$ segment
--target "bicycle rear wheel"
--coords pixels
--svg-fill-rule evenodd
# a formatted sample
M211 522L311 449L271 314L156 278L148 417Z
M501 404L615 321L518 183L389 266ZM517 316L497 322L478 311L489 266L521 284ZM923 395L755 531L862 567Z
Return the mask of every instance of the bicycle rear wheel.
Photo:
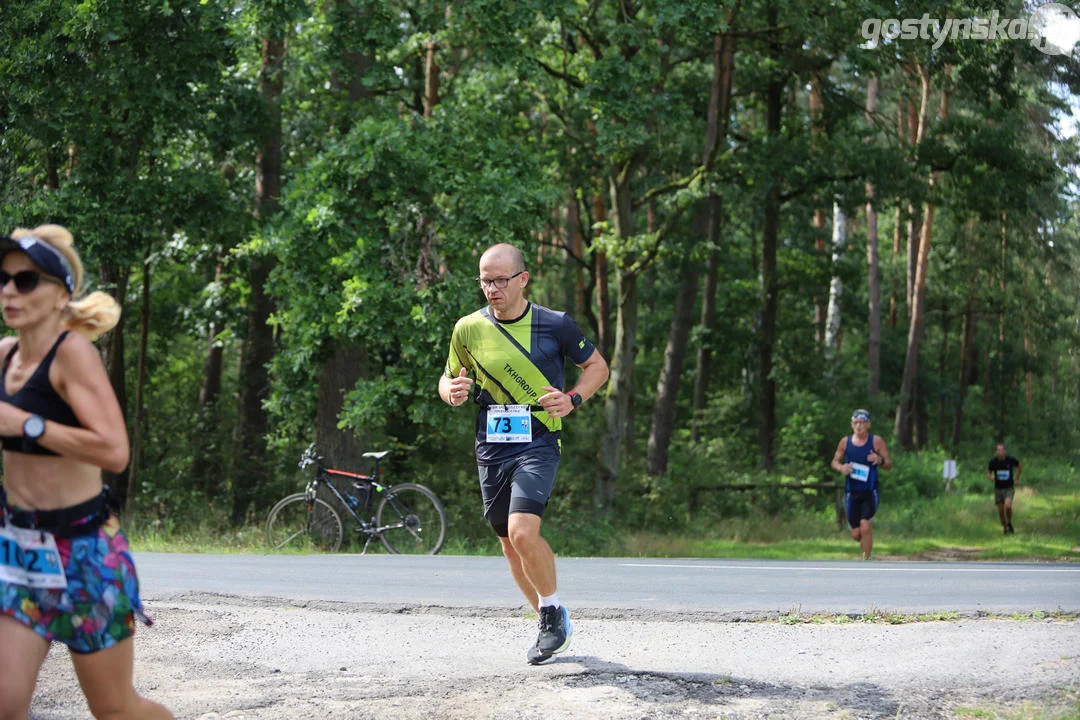
M336 552L340 547L343 536L343 526L339 515L329 503L317 498L309 509L306 493L297 493L284 498L275 505L269 513L266 525L267 544L273 549L307 549L322 552Z
M445 542L447 524L445 511L441 502L432 490L416 483L403 483L387 489L378 506L376 516L380 539L388 551L395 554L437 554Z

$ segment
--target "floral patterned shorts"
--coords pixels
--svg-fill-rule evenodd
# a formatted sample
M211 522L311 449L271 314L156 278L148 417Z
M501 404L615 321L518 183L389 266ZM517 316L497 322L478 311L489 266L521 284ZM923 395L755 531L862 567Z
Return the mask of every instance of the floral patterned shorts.
M78 653L89 653L111 647L134 634L135 617L148 626L152 622L143 612L134 564L126 537L115 516L110 518L94 533L69 539L56 538L56 544L63 564L67 582L66 589L41 589L0 581L0 612L24 624L46 639L59 641Z

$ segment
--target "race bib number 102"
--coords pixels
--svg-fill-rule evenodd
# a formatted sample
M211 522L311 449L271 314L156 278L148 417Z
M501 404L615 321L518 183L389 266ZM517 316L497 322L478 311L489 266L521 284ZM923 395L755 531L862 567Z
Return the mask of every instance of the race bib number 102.
M20 528L7 525L0 528L0 579L13 584L34 588L61 589L66 587L66 578L54 536L50 533L37 530Z
M492 405L487 408L487 443L527 443L532 441L532 415L528 405Z

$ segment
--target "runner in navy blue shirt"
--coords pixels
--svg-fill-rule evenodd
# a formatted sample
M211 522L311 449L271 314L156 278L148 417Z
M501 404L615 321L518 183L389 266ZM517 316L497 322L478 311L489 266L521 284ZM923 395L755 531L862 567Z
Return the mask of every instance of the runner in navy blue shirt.
M1023 470L1022 463L1014 457L1007 455L1005 445L998 442L995 448L995 457L990 460L987 473L988 478L994 482L995 503L997 507L1004 534L1012 534L1014 530L1011 520L1015 485L1019 480Z
M873 541L871 524L878 506L878 469L889 470L893 465L884 441L881 437L869 433L871 422L869 411L857 408L852 414L851 423L853 431L852 435L841 438L831 464L831 468L845 476L845 503L852 538L859 542L864 560L871 560Z

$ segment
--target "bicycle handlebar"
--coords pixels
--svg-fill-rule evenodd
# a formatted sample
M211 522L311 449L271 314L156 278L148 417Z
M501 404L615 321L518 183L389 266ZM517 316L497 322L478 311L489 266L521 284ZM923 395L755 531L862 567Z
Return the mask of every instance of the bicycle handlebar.
M314 442L302 453L298 467L302 470L313 464L322 464L323 458L317 454Z

